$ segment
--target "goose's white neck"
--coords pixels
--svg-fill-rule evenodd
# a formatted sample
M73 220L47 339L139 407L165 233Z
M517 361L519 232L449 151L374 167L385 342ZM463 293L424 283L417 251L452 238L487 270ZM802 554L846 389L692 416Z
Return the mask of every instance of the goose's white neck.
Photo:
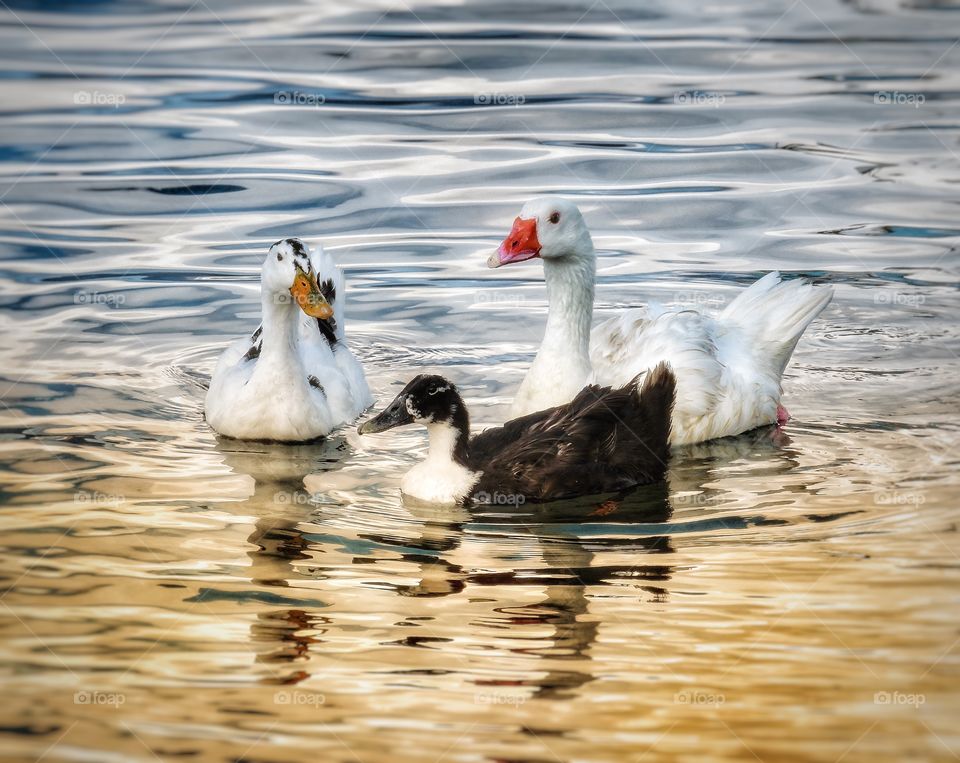
M401 480L401 490L404 494L426 502L442 504L457 504L470 494L470 490L479 478L480 474L457 462L454 455L458 440L462 436L459 430L449 422L427 424L429 443L428 455L425 460L413 467Z
M595 270L595 257L592 250L585 256L573 256L559 260L544 260L544 268L549 307L547 323L543 341L539 353L558 354L564 353L589 360L589 342L594 294Z
M595 257L592 244L586 240L581 250L562 258L543 260L549 307L545 334L536 357L521 385L510 414L521 415L568 402L586 383L591 371L589 349L595 278Z

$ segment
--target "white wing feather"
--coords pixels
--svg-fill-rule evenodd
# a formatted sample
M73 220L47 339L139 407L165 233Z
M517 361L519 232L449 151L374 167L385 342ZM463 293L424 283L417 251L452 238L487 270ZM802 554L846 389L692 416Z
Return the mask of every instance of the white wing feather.
M621 385L662 361L669 361L677 377L677 389L671 439L674 446L733 435L776 421L781 392L781 375L803 331L831 300L832 289L813 286L802 281L781 282L778 273L770 273L747 288L716 318L691 310L663 308L629 310L596 326L591 333L592 380L602 384Z

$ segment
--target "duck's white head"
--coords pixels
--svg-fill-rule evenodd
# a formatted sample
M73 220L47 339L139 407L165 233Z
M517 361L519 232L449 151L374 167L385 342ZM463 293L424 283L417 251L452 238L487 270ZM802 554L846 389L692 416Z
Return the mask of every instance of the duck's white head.
M309 316L327 320L333 313L333 308L320 291L315 273L309 257L309 252L301 240L296 238L287 238L272 244L263 264L261 275L261 285L264 295L269 294L275 303L289 303L292 299Z
M573 202L557 197L540 197L528 201L522 208L509 234L487 261L489 267L494 268L539 257L547 261L559 261L565 258L576 258L594 256L591 237L579 209Z

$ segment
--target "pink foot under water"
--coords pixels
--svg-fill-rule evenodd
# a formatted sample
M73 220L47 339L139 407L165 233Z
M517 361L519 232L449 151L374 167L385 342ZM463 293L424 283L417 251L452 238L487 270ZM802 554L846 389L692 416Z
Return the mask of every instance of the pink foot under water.
M778 405L776 414L777 418L777 424L781 426L785 424L790 420L791 416L785 407L781 405Z

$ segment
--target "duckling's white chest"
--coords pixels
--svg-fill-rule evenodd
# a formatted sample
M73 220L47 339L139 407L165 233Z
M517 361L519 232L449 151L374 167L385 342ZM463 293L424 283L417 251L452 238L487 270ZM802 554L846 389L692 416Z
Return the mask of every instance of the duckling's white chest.
M470 495L472 489L479 479L482 473L471 470L456 461L453 455L457 434L455 430L446 423L428 425L430 448L426 459L412 468L401 480L401 492L405 495L426 502L438 504L458 504Z

